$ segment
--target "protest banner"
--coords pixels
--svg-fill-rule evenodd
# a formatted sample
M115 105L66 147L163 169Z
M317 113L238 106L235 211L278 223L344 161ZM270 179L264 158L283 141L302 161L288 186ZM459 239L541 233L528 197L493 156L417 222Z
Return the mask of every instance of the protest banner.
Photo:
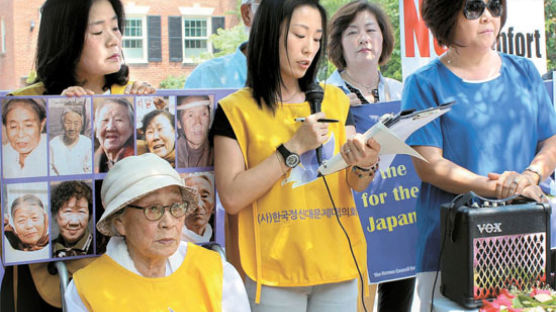
M417 233L415 205L416 199L419 193L420 180L416 174L410 156L398 154L387 168L380 168L374 179L367 189L362 192L354 192L354 197L367 243L368 270L371 283L376 283L410 277L415 275L415 262ZM379 117L387 113L398 113L402 102L396 101L353 107L352 110L357 132L363 132L378 121Z

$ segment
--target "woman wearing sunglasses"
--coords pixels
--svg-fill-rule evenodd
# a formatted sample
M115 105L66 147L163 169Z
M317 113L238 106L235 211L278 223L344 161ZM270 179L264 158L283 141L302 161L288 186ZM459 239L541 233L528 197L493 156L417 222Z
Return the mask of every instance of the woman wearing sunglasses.
M457 194L473 191L482 196L493 198L504 198L514 194L521 194L538 201L546 201L546 197L539 186L556 168L556 113L538 72L530 61L521 57L499 53L493 49L500 31L506 19L506 0L424 0L421 7L422 17L440 44L446 45L448 49L445 53L407 78L402 97L402 109L424 109L455 100L452 110L415 133L408 139L409 143L429 161L414 160L415 167L422 181L417 206L419 236L417 254L417 292L422 305L420 311L429 311L435 277L439 267L439 258L442 239L440 229L440 205L451 201ZM439 297L440 278L436 284L434 298Z

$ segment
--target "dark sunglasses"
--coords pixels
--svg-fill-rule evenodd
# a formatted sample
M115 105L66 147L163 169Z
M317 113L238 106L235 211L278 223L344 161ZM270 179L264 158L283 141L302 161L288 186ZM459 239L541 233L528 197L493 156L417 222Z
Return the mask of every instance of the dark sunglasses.
M474 20L479 18L484 12L485 8L489 8L488 9L490 13L493 17L500 17L503 12L503 6L501 0L490 0L486 3L481 0L468 0L465 4L463 11L465 17L469 20Z

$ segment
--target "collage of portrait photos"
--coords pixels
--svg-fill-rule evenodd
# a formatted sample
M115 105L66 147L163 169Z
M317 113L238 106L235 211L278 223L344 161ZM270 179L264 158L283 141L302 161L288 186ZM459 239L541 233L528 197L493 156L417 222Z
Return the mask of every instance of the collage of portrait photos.
M17 97L0 97L2 118L1 180L2 184L2 261L4 265L52 261L62 257L85 257L103 254L109 239L96 231L95 226L103 211L100 195L104 176L118 161L128 156L153 153L168 161L182 176L186 185L197 188L199 196L199 207L186 218L181 239L197 243L206 243L223 236L224 211L216 212L216 194L213 169L213 151L208 136L217 101L232 91L191 92L184 90L145 96L104 96L71 97L49 96Z

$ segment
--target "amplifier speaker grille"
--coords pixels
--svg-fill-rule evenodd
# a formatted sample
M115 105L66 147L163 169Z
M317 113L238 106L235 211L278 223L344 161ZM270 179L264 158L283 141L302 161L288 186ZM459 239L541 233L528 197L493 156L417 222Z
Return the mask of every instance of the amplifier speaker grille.
M475 300L479 300L497 296L501 290L513 286L519 289L529 289L533 287L540 287L546 280L546 233L530 233L523 235L515 235L481 238L474 238L473 243L474 248L473 255L473 276L474 284L473 291Z
M550 214L550 205L530 202L500 207L477 207L467 204L447 204L441 206L441 231L444 244L440 264L441 272L441 292L447 297L468 308L476 308L482 306L482 300L496 297L502 289L514 287L527 290L533 287L543 287L550 279Z

